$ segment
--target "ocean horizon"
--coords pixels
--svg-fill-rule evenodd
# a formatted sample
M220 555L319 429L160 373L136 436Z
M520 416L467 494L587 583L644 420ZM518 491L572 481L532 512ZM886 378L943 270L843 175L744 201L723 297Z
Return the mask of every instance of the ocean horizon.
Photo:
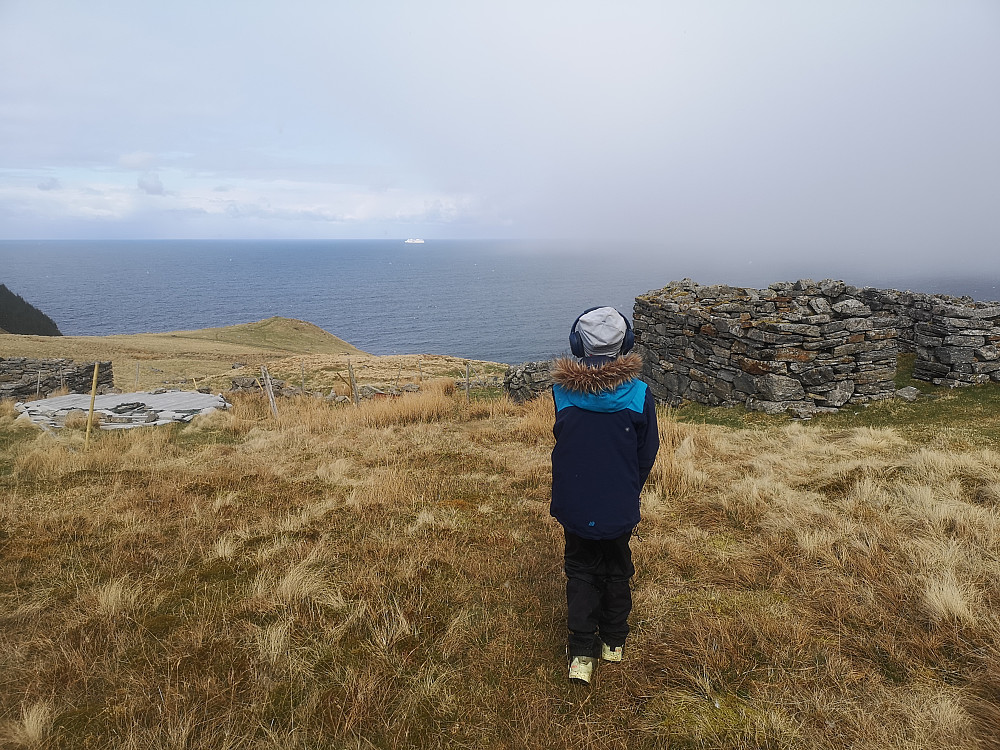
M950 277L946 274L885 271L837 273L837 268L803 259L794 264L712 264L712 254L632 242L515 241L511 240L427 240L423 245L391 240L0 240L0 282L51 317L66 336L146 333L228 326L278 316L308 321L371 354L441 354L513 364L568 353L568 329L578 314L588 307L611 304L630 318L635 297L679 279L761 288L782 280L838 278L857 286L879 286L992 300L998 298L996 278Z

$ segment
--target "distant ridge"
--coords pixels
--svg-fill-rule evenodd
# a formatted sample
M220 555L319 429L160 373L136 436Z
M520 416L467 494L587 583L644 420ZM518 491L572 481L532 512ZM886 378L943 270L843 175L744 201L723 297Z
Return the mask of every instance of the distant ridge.
M62 335L54 321L49 317L19 296L7 288L4 284L0 284L0 333L6 333L48 336L58 336Z
M259 374L261 365L273 366L280 361L296 356L293 373L283 373L280 377L298 374L306 358L372 357L336 336L308 322L289 318L273 317L255 322L223 327L158 333L120 334L101 336L52 336L0 335L0 357L24 357L36 359L64 358L79 361L112 361L118 387L129 389L170 387L197 382L199 387L209 384L220 389L228 389L234 369L248 368L241 375Z

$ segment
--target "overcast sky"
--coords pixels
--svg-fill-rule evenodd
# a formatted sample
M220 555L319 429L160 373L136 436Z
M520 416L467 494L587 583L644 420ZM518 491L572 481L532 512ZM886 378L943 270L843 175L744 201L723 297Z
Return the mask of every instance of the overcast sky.
M1000 2L996 0L671 1L436 0L119 2L52 0L0 0L0 238L403 237L630 238L683 245L715 252L785 253L835 248L859 257L925 258L936 252L959 264L1000 256Z

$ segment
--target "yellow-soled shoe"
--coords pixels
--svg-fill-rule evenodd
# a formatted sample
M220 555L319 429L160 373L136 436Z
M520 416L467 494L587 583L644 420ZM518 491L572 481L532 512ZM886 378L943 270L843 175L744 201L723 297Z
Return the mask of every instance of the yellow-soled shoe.
M593 675L596 659L584 656L576 656L571 659L569 667L569 681L582 684L590 684Z

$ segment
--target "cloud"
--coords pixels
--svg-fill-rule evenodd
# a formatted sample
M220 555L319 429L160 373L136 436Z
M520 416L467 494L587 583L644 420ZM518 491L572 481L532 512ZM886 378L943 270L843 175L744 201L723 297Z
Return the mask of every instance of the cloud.
M157 161L156 155L148 152L138 151L122 155L118 161L119 166L129 169L138 170L149 170Z
M43 206L35 232L58 231L61 211L110 210L106 225L92 224L92 237L127 224L131 232L199 234L210 215L213 233L252 237L265 221L285 236L377 236L409 222L426 236L625 237L710 250L717 258L820 255L832 248L845 256L921 263L975 247L994 254L1000 235L1000 99L983 94L1000 86L1000 4L987 0L953 4L889 0L873 4L670 0L462 3L446 0L328 3L317 0L240 5L240 24L232 24L232 4L183 1L164 7L110 0L95 7L64 3L55 16L39 3L7 3L0 26L0 70L18 70L18 76L0 76L0 165L0 186L24 191ZM107 192L102 203L84 193L93 184ZM172 214L179 206L192 209L188 226Z
M138 188L147 194L152 195L164 195L164 187L158 174L154 172L147 172L137 178L137 184Z

